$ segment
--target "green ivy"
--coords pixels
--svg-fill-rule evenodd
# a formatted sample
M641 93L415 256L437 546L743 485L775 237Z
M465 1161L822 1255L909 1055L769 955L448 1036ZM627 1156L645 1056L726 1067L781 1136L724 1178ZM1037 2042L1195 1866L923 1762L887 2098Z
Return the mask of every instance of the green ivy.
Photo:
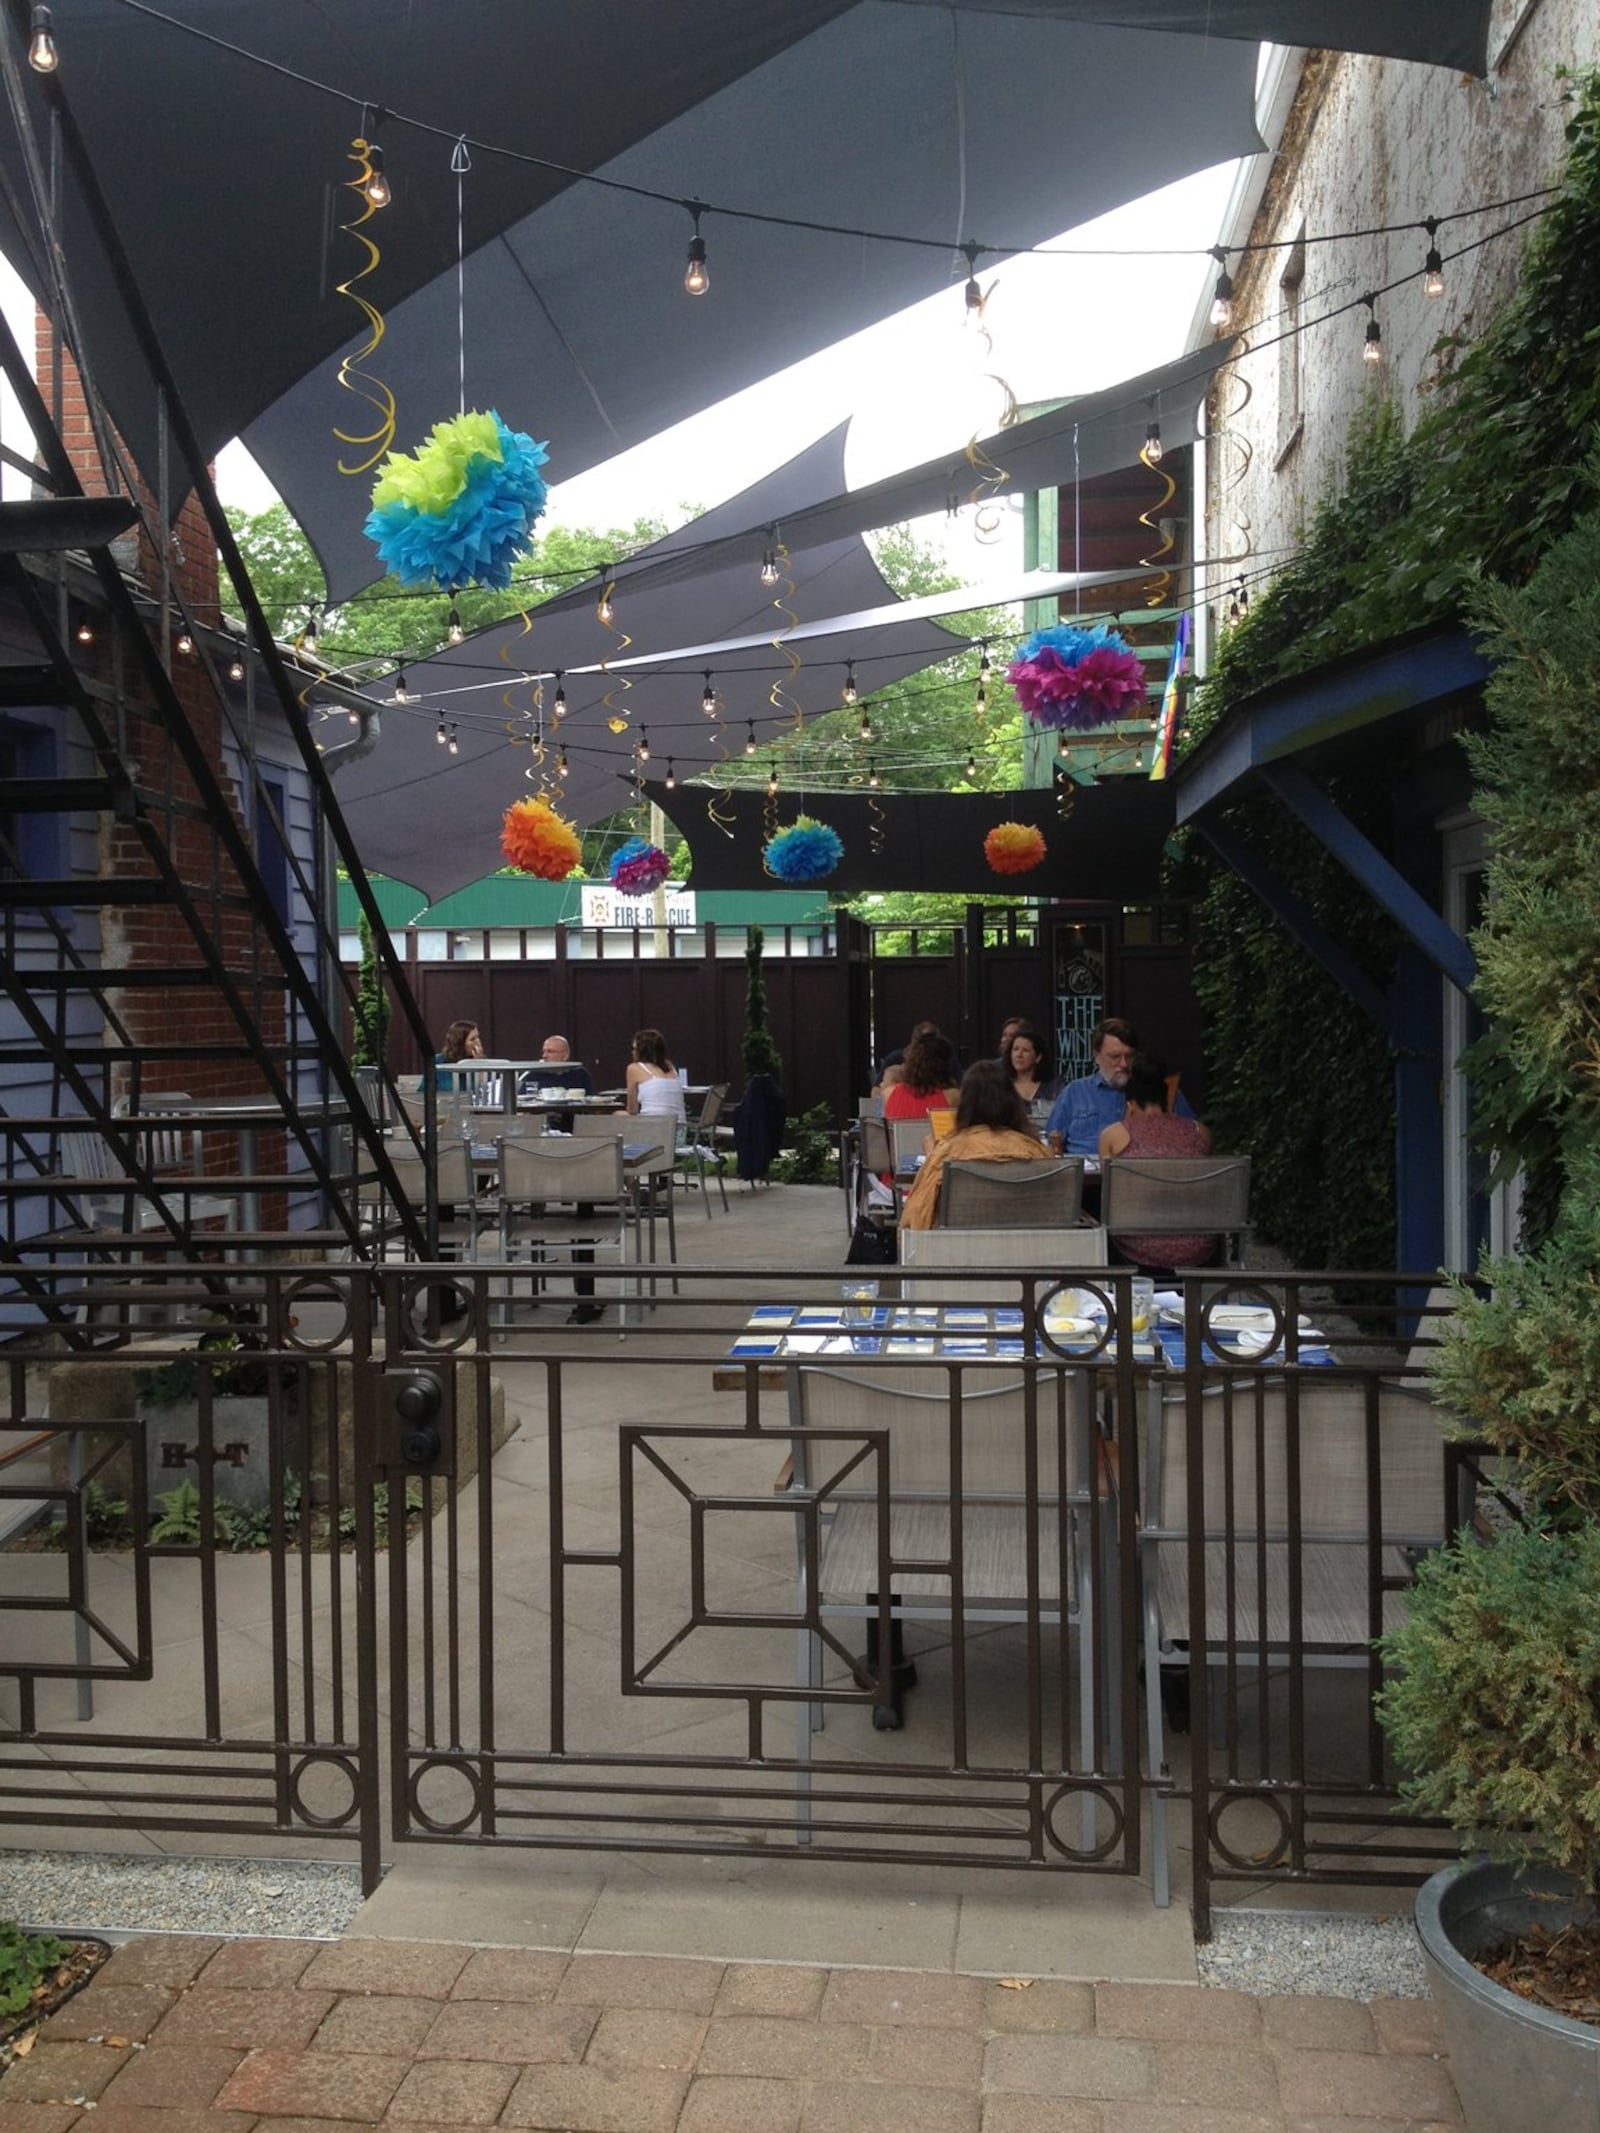
M27 2011L37 1988L65 1961L70 1951L66 1943L51 1935L26 1932L12 1920L0 1920L0 2018L12 2018Z
M1600 252L1600 90L1592 76L1570 85L1569 158L1561 192L1529 239L1519 286L1474 345L1442 341L1434 402L1408 437L1393 405L1377 398L1352 425L1344 490L1316 510L1298 558L1277 576L1226 640L1190 709L1186 747L1261 689L1420 626L1461 618L1486 576L1520 584L1600 492L1600 465L1589 456L1600 400L1600 277L1582 267ZM1258 1223L1302 1264L1392 1264L1394 1250L1392 1057L1386 1039L1196 836L1184 842L1173 885L1197 898L1196 983L1205 1013L1210 1108L1220 1144L1253 1153ZM1274 801L1249 797L1222 817L1380 988L1392 982L1396 933L1344 873ZM1527 1162L1559 1137L1548 1107L1530 1110L1493 1041L1475 1059L1479 1103L1499 1141ZM1382 852L1390 849L1387 793L1373 780L1327 784L1330 795Z

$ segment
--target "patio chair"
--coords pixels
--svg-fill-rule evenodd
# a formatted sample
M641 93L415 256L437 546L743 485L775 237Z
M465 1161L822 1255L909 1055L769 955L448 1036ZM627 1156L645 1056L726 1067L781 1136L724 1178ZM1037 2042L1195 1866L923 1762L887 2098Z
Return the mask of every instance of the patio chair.
M1077 1623L1082 1637L1076 1687L1080 1751L1085 1769L1094 1768L1094 1594L1083 1557L1079 1521L1089 1506L1087 1437L1065 1371L1025 1377L1009 1366L974 1364L959 1373L959 1406L944 1369L911 1365L886 1374L803 1365L789 1373L789 1414L795 1452L790 1497L805 1515L797 1521L798 1684L814 1694L799 1710L798 1751L803 1760L827 1704L872 1691L874 1729L898 1730L917 1669L903 1654L902 1625L911 1619L939 1623L959 1648L971 1631L1001 1623ZM857 1659L827 1625L832 1618L865 1622L865 1656ZM829 1691L822 1682L825 1651L847 1661L852 1685ZM961 1577L954 1581L952 1494L960 1496ZM1034 1548L1028 1545L1029 1480L1036 1490ZM1029 1476L1029 1404L1037 1469ZM887 1616L891 1646L885 1655L879 1634Z
M970 1281L927 1279L923 1271L943 1267L970 1269L1095 1269L1107 1266L1106 1232L1095 1226L1076 1227L902 1230L899 1237L900 1266L919 1270L915 1278L902 1281L901 1294L905 1301L956 1304L972 1301Z
M1216 1235L1224 1265L1241 1266L1241 1242L1249 1230L1250 1157L1153 1158L1123 1155L1104 1162L1101 1180L1101 1221L1114 1240L1117 1235Z
M697 1117L689 1124L677 1154L677 1168L686 1174L692 1166L708 1221L712 1213L707 1182L708 1165L718 1184L723 1212L728 1211L725 1177L726 1151L718 1146L716 1135L731 1084L725 1082L708 1088Z
M633 1204L625 1177L621 1138L613 1135L507 1137L500 1145L499 1220L503 1258L510 1264L525 1247L530 1267L544 1265L553 1249L565 1249L579 1266L588 1267L600 1250L614 1253L619 1269L627 1263L626 1233L634 1220ZM575 1283L588 1277L581 1272L574 1274ZM542 1286L544 1275L532 1277Z
M1404 1593L1420 1555L1442 1543L1452 1523L1449 1472L1439 1414L1427 1397L1391 1380L1343 1378L1312 1373L1224 1377L1201 1391L1198 1442L1204 1479L1204 1566L1200 1658L1230 1681L1241 1667L1258 1670L1263 1691L1269 1662L1365 1669L1376 1691L1380 1669L1371 1641L1403 1619ZM1162 1398L1153 1386L1142 1424L1138 1545L1149 1771L1160 1779L1167 1771L1160 1670L1190 1638L1188 1413L1182 1392ZM1152 1860L1157 1904L1170 1901L1170 1864L1165 1795L1152 1792Z
M1082 1212L1083 1160L1042 1159L1037 1161L1018 1158L999 1161L951 1160L945 1164L940 1186L939 1225L946 1228L1073 1227L1079 1224Z
M922 1153L933 1128L925 1116L914 1119L897 1119L883 1121L887 1128L893 1160L889 1167L896 1172L915 1163Z
M497 1202L493 1192L484 1188L471 1146L464 1139L443 1140L438 1148L422 1156L410 1153L399 1141L390 1143L389 1159L404 1206L419 1215L425 1210L430 1167L435 1174L440 1226L440 1250L448 1257L465 1245L465 1255L471 1263L478 1259L480 1237L492 1224ZM359 1204L381 1235L386 1232L392 1203L382 1181L374 1173L358 1179Z

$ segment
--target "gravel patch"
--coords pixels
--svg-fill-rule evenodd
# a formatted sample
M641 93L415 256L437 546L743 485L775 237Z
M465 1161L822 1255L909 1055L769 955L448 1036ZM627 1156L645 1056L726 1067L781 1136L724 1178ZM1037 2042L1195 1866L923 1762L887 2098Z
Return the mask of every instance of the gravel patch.
M1214 1939L1196 1949L1200 1983L1265 1995L1308 1994L1364 2001L1381 1997L1426 1998L1428 1989L1415 1929L1409 1917L1372 1919L1333 1914L1213 1910Z
M334 1938L344 1931L362 1901L359 1870L353 1866L251 1859L163 1858L109 1854L0 1851L0 1915L33 1927L65 1932L154 1932L261 1937Z

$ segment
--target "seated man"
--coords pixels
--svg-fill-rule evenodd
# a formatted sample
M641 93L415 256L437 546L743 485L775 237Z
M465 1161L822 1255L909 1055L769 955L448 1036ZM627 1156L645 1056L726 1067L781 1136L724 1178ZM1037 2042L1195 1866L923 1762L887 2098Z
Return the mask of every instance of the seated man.
M563 1035L551 1035L542 1042L539 1065L524 1070L519 1083L519 1095L536 1096L552 1088L581 1090L585 1094L592 1093L592 1080L586 1065L572 1060L569 1042Z
M1125 1114L1128 1074L1139 1046L1134 1026L1124 1018L1107 1016L1096 1025L1090 1037L1096 1071L1068 1083L1058 1096L1047 1121L1045 1135L1048 1145L1067 1154L1098 1156L1100 1132L1107 1126L1121 1122ZM1180 1092L1172 1106L1173 1115L1193 1119L1193 1110Z

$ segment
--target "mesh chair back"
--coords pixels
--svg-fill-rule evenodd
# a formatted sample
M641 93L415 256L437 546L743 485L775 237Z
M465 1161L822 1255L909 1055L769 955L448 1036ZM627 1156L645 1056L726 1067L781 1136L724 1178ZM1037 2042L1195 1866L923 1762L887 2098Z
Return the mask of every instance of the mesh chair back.
M1102 1219L1108 1231L1141 1234L1234 1234L1248 1229L1250 1157L1149 1158L1123 1155L1106 1161L1102 1175Z
M693 1122L690 1137L693 1141L709 1146L711 1136L720 1122L727 1100L730 1084L725 1082L711 1086L704 1098L698 1118Z
M620 1202L624 1195L622 1147L620 1137L559 1139L548 1137L504 1140L500 1145L501 1197L504 1202L549 1204L565 1202Z
M914 1119L897 1119L886 1121L893 1154L893 1167L897 1169L911 1165L924 1151L924 1146L930 1135L931 1128L926 1118L921 1117Z
M1027 1484L1027 1383L1003 1366L974 1366L960 1372L960 1429L955 1432L950 1379L939 1368L913 1366L870 1375L803 1365L791 1374L791 1419L797 1427L843 1432L828 1444L822 1471L813 1463L812 1486L834 1465L841 1467L858 1451L860 1434L884 1430L888 1437L882 1493L899 1498L1023 1499ZM1062 1446L1070 1466L1075 1457L1075 1431L1059 1425L1058 1404L1068 1398L1064 1373L1041 1373L1037 1380L1038 1489L1047 1501L1060 1495ZM830 1500L875 1499L881 1491L876 1459L870 1456L828 1492ZM1007 1590L1018 1590L1022 1581L1015 1574L1003 1581ZM1068 1472L1068 1494L1077 1477Z
M635 1175L664 1176L674 1173L678 1135L678 1121L672 1116L636 1115L625 1120L627 1130L621 1137L623 1141L637 1145L651 1144L653 1151L650 1156L632 1166Z
M1081 1158L984 1161L951 1160L944 1165L940 1194L940 1222L945 1228L1076 1227L1082 1211L1083 1164Z
M437 1198L440 1206L469 1205L476 1201L476 1186L470 1150L465 1141L444 1141L436 1153L425 1158L398 1149L391 1152L390 1159L401 1194L407 1206L420 1211L425 1206L428 1170L431 1164L437 1175ZM381 1197L378 1180L363 1181L363 1197Z
M900 1265L920 1269L955 1267L967 1269L1093 1269L1107 1266L1106 1231L1093 1225L1070 1228L1024 1228L899 1230ZM902 1279L901 1295L908 1302L960 1304L973 1301L973 1286L967 1274L957 1279L923 1278L920 1270L916 1279Z
M861 1165L863 1169L876 1175L892 1172L895 1166L893 1145L887 1124L880 1116L863 1115L859 1121L860 1135Z

